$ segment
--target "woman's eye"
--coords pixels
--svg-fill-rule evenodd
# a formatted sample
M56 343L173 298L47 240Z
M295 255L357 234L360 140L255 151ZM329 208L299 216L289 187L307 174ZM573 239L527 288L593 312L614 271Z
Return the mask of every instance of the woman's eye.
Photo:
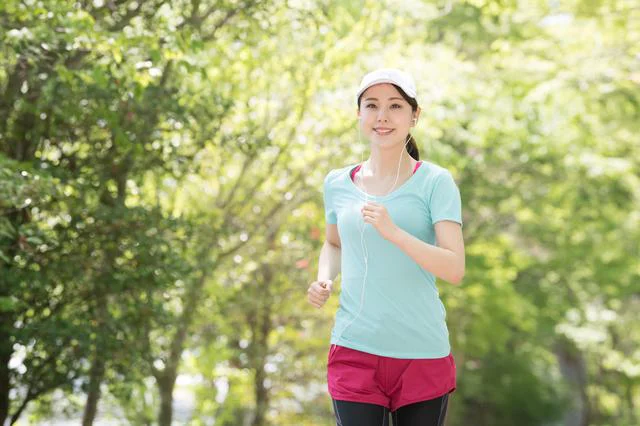
M393 104L392 103L391 108L399 109L397 108L401 108L403 107L399 104ZM374 104L370 104L366 105L366 108L374 108L378 107Z

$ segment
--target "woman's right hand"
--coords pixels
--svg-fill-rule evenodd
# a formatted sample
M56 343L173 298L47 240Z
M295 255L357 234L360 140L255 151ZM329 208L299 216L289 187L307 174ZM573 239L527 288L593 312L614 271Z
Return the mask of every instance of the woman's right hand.
M308 300L314 307L319 308L323 306L328 299L331 293L332 287L332 280L324 280L322 281L314 281L309 287L307 292L308 294Z

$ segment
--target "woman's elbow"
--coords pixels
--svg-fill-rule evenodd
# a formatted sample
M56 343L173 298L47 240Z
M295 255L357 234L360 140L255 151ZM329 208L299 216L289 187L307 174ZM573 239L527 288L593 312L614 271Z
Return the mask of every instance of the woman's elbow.
M464 267L452 275L450 280L449 281L453 284L457 286L461 284L463 280L465 273Z
M460 285L462 282L465 275L466 263L465 255L464 254L464 250L459 257L458 259L455 277L455 285Z

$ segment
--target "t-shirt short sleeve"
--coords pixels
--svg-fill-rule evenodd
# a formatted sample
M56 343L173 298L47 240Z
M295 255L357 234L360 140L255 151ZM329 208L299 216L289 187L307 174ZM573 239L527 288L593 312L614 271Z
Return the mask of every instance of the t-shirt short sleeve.
M461 198L459 190L450 172L446 171L436 178L433 190L431 194L430 203L431 218L433 224L443 220L449 220L454 221L462 225L461 202Z
M325 215L326 224L337 224L337 216L332 201L332 197L331 190L332 192L331 183L331 178L332 172L329 172L324 180L323 191L323 196Z

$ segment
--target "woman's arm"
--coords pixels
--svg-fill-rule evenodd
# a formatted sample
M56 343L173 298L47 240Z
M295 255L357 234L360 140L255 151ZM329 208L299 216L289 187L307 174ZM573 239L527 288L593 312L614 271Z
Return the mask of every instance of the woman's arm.
M452 221L444 220L434 224L437 242L437 246L426 243L396 226L389 240L396 245L424 269L430 272L437 277L456 285L461 282L465 272L465 260L463 234L460 224Z
M333 245L329 241L325 241L320 253L319 262L317 281L334 280L341 270L341 248Z
M332 282L341 270L341 242L338 230L336 224L326 224L326 239L320 253L318 273L317 281L332 280Z

